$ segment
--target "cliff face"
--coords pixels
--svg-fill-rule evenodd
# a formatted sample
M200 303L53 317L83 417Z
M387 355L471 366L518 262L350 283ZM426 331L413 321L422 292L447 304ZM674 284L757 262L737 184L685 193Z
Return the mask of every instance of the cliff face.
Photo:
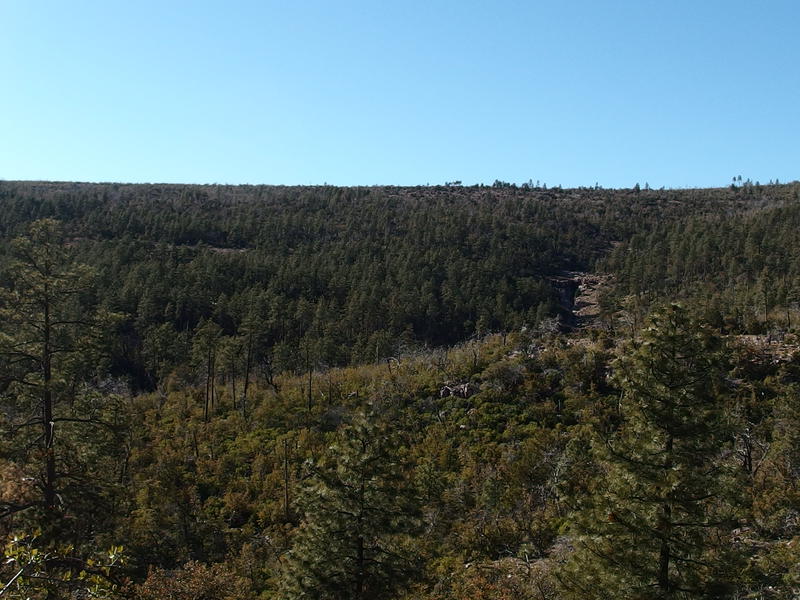
M559 313L561 328L565 330L570 330L578 326L577 318L574 312L575 300L580 284L578 273L570 272L566 272L551 278L550 282L555 290L559 308Z
M608 276L579 272L564 272L549 279L554 289L558 300L561 326L565 330L570 330L590 324L599 314L599 296L603 285L607 283Z

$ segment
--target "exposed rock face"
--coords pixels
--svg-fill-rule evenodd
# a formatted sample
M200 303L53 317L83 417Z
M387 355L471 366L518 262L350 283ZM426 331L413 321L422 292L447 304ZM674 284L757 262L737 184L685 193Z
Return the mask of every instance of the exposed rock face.
M600 314L599 298L602 287L607 284L609 277L605 275L586 274L582 274L579 285L573 308L575 315L582 321L591 321Z
M608 276L581 272L573 272L569 271L550 278L551 283L556 291L562 315L560 320L562 329L567 331L588 325L599 315L599 296L601 288L608 281Z
M559 306L559 328L563 331L568 331L574 329L577 325L577 320L574 314L573 310L575 302L575 297L578 290L579 284L577 280L569 274L563 274L550 279L556 293Z

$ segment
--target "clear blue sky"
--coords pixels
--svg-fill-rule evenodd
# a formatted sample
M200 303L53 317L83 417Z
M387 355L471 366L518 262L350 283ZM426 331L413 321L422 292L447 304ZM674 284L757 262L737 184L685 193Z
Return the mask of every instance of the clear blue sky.
M739 0L521 1L347 1L0 0L0 179L156 182L373 185L441 183L458 179L465 183L540 180L548 185L629 187L636 183L670 187L727 185L734 174L760 181L800 179L800 2Z

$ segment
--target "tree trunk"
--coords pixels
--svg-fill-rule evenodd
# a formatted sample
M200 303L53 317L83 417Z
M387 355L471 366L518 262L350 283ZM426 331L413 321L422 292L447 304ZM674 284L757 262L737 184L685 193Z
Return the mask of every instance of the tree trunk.
M364 475L362 472L359 494L359 504L360 502L357 524L358 539L357 540L357 557L355 591L355 599L360 600L363 598L365 573L365 558L363 528L363 520L365 504L365 486Z
M44 316L42 361L43 377L42 418L45 469L43 485L43 496L46 510L51 511L56 508L56 473L54 447L53 399L52 394L51 336L50 309L49 303L45 301Z
M208 422L209 412L210 381L211 377L211 353L210 348L207 355L207 369L205 390L204 407L204 421Z
M211 403L211 410L214 411L216 405L215 401L216 395L216 358L215 354L211 354L211 360L210 365L211 373L210 371L211 389L210 397Z
M313 374L311 362L310 357L310 348L307 347L306 352L306 366L308 379L307 402L307 418L310 420L311 411L312 407L312 392Z
M661 535L661 540L659 556L658 581L658 586L664 596L668 596L671 590L670 586L669 569L671 557L670 539L672 531L672 508L669 498L664 497L664 502L661 507L659 518L659 528ZM664 449L666 457L664 468L665 474L669 472L672 468L673 437L669 435L666 441Z
M231 366L230 378L231 380L232 405L234 412L237 408L236 391L236 380L235 361Z
M284 486L284 504L285 518L287 523L290 522L291 518L289 506L290 497L289 496L289 477L288 442L285 438L283 441L283 464Z
M248 393L250 382L250 375L252 364L253 337L252 332L248 332L247 343L244 378L243 389L243 395L241 401L241 411L242 415L246 420L247 414L246 415L247 408Z

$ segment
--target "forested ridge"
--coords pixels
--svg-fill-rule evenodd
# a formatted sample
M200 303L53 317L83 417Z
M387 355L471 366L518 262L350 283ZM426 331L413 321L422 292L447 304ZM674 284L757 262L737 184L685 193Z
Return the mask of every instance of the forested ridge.
M744 185L702 190L547 189L533 186L308 187L0 182L0 528L6 555L0 570L0 596L15 598L536 598L795 598L800 591L800 453L800 367L796 331L800 315L799 184ZM602 276L597 310L589 319L575 319L571 302L580 282L575 273Z

